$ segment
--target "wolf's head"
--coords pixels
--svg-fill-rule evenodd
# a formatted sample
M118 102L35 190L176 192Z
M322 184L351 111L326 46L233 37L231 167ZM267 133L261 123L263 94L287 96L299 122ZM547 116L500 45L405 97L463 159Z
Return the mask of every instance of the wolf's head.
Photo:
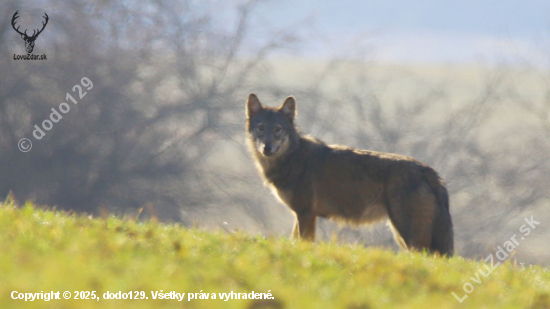
M266 158L278 158L289 150L291 143L297 139L298 135L294 126L294 120L296 113L296 103L294 97L289 96L279 108L263 107L259 100L255 94L250 94L247 103L247 130L252 143L250 144L255 150L257 154Z

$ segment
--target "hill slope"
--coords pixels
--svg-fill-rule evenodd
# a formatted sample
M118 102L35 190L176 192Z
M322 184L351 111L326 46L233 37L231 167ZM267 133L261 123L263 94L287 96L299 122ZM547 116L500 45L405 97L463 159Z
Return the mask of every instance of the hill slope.
M504 262L486 277L479 274L479 268L486 273L484 263L460 258L444 259L417 253L396 253L361 246L330 243L311 244L287 239L266 239L239 233L230 234L183 228L179 226L114 218L93 218L40 209L28 204L20 208L7 200L0 208L0 308L317 308L550 308L550 271L537 266L523 267ZM244 293L248 296L273 296L273 300L238 300L235 293ZM61 299L25 301L25 292L27 297L57 297ZM168 297L182 297L177 293L186 293L181 301L174 299L159 299L162 295ZM104 299L108 293L127 300ZM69 301L63 298L64 291L71 292ZM460 304L451 292L461 298L468 295ZM463 292L464 283L467 290L475 288L469 295ZM73 299L77 295L88 299Z

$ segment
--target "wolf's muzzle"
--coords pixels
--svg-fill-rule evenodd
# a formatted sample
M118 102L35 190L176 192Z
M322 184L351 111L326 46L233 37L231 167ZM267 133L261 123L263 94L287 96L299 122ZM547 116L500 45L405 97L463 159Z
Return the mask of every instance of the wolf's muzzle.
M263 152L262 150L263 155L267 156L271 156L275 154L279 149L279 147L277 146L272 145L272 144L267 143L263 145Z

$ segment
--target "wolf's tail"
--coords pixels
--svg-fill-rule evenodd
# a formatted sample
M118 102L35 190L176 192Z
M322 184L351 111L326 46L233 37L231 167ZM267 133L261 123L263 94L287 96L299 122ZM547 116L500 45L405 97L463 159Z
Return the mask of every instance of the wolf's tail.
M454 252L453 228L452 221L449 209L449 201L448 192L443 182L436 172L430 169L431 171L425 174L426 178L436 197L438 206L438 210L434 219L433 226L432 235L431 250L439 252L442 255L452 256Z

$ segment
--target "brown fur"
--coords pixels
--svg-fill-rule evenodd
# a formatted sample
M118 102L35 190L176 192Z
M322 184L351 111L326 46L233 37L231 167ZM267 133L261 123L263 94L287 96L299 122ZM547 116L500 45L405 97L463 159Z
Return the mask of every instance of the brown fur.
M389 219L397 242L403 248L423 249L449 256L453 255L453 232L448 200L448 194L443 182L432 168L409 157L395 154L353 149L341 146L328 145L316 138L300 135L294 125L296 110L296 103L293 97L288 97L280 108L263 107L255 95L251 94L247 102L247 130L250 149L260 171L281 201L287 205L297 216L293 234L314 242L316 219L318 217L343 220L353 224L363 224Z

